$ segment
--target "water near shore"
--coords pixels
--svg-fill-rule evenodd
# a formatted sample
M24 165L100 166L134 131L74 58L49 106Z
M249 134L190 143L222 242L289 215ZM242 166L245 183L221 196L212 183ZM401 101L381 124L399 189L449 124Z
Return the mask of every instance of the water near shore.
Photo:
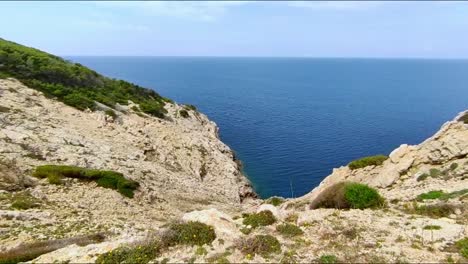
M220 126L222 140L234 149L244 164L245 170L258 193L263 197L277 195L289 197L307 193L336 167L346 164L351 160L364 156L382 153L386 154L403 143L414 144L419 143L437 131L443 123L468 107L468 60L324 59L270 58L108 57L68 57L68 59L84 64L108 76L124 79L156 90L161 94L182 103L194 104Z

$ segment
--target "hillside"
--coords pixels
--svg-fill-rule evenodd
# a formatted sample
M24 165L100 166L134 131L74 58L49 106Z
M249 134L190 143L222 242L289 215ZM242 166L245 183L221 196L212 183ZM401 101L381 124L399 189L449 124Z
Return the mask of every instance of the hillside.
M370 262L374 263L417 262L468 262L468 110L447 123L434 135L417 146L402 145L389 155L363 158L334 170L320 185L305 196L294 199L275 197L265 200L257 199L248 181L243 175L232 151L219 140L216 124L192 108L147 94L148 90L132 86L140 92L141 98L128 99L133 93L121 94L97 81L89 86L84 83L78 84L69 70L90 71L51 55L3 41L1 52L2 77L0 81L0 263L14 263L25 261L36 263L66 262L71 263L245 263L302 263ZM87 109L68 104L65 98L76 91L90 102ZM164 117L141 111L141 104L159 101ZM40 66L34 62L14 66L14 60L24 62L37 52L41 58ZM44 86L63 87L67 95L55 96ZM56 79L50 78L63 66L67 73ZM103 83L119 82L94 74ZM6 64L3 59L7 57L19 57ZM107 102L101 100L107 91L111 92ZM60 65L50 73L45 70L54 68L47 63ZM14 53L9 47L20 50Z

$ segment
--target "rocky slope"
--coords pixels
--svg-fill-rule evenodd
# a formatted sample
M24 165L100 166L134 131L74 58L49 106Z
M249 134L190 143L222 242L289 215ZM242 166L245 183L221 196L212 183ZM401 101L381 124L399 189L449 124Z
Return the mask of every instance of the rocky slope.
M183 106L166 103L168 113L165 120L134 112L130 106L119 106L115 119L102 111L84 112L47 98L40 93L23 85L15 79L0 79L0 187L3 191L2 209L9 209L11 191L21 191L28 187L27 191L39 202L40 208L23 212L1 210L1 247L38 238L65 236L68 230L86 222L87 228L96 230L123 229L147 229L188 211L213 206L228 211L238 211L244 200L255 196L248 182L241 172L232 151L219 140L217 125L201 113L190 110L186 119L179 114ZM76 179L65 179L65 185L52 185L43 180L30 177L36 166L45 164L68 165L117 171L141 184L134 198L129 199L112 190L99 187L93 182L83 182ZM35 219L26 223L16 219ZM101 105L103 111L108 107ZM4 220L13 217L13 221ZM51 233L61 233L56 236Z
M63 238L75 239L54 241L53 251L33 259L34 263L103 261L103 255L114 261L126 254L129 262L147 263L149 258L151 262L235 262L282 262L286 263L315 262L466 262L468 254L468 239L466 249L458 242L468 236L468 128L466 112L444 125L435 135L416 146L401 145L382 164L352 170L347 166L338 168L310 193L300 198L259 200L249 198L255 195L241 174L231 151L217 138L217 127L202 114L190 110L188 119L179 116L181 105L167 104L167 119L158 119L133 112L130 107L119 106L116 119L105 115L103 111L82 112L50 99L12 79L0 80L0 185L3 190L0 196L0 260L3 252L32 250L35 246L26 243ZM30 176L35 167L42 164L62 164L117 171L141 183L133 199L124 197L114 190L98 187L96 183L69 179L62 185L53 185ZM312 209L311 205L329 188L343 181L364 183L376 188L386 201L386 206L372 209ZM217 237L206 245L166 242L173 220L201 222L211 227ZM159 242L155 255L138 254L149 240ZM13 206L20 199L34 205L27 208ZM104 234L99 241L75 236ZM190 242L206 235L193 232Z

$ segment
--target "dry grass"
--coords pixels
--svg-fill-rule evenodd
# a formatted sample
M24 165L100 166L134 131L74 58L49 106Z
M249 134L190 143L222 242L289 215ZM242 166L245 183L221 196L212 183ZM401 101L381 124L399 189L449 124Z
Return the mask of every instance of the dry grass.
M46 253L51 252L69 245L76 244L80 246L84 246L89 244L101 242L104 240L105 236L102 234L95 234L93 235L79 236L71 238L62 239L37 242L19 245L19 246L8 251L4 252L0 252L0 263L15 263L28 261Z

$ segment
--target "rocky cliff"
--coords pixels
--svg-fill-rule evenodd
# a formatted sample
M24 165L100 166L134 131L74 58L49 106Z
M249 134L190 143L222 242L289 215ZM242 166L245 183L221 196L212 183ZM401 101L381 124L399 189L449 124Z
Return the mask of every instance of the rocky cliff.
M35 263L66 262L132 263L165 262L236 262L281 262L285 263L314 262L465 262L468 256L467 200L468 194L468 112L461 113L457 118L445 124L435 135L416 146L402 145L380 164L351 169L348 165L337 169L309 194L295 199L271 198L265 201L250 198L255 196L235 161L231 150L218 139L216 125L200 113L190 110L187 117L180 116L181 105L166 104L167 116L163 119L152 117L132 110L132 105L116 107L115 116L106 115L103 104L98 111L80 111L48 98L13 79L2 79L0 83L0 187L0 260L31 260ZM101 187L95 182L66 177L61 184L51 184L47 180L31 177L36 167L44 164L67 165L116 171L140 184L133 198L128 198L111 189ZM374 188L386 200L381 206L365 209L317 208L313 206L330 188L344 182L362 183Z

